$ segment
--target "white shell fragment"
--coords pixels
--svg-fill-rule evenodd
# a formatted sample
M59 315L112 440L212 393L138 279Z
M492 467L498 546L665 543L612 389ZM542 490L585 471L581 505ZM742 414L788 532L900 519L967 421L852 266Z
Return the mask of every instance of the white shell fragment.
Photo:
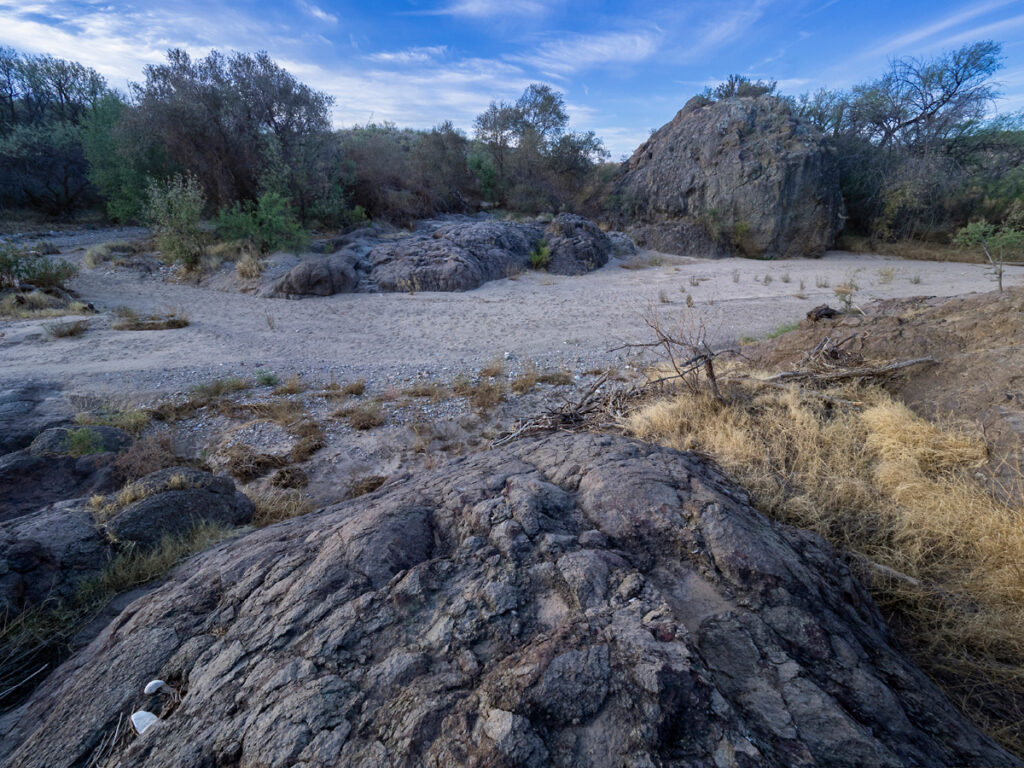
M140 736L149 728L158 721L158 717L152 713L144 710L140 710L132 714L130 718L133 727Z
M163 688L168 687L164 681L158 679L150 681L145 687L144 690L144 694L151 695Z

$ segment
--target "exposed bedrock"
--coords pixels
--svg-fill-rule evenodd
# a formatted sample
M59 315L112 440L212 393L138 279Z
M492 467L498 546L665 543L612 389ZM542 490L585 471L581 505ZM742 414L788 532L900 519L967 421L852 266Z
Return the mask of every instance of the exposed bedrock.
M160 588L130 605L93 643L58 670L22 708L0 722L7 767L58 768L82 765L123 716L142 708L161 713L161 720L125 747L119 765L151 766L585 766L1014 765L1019 763L972 726L896 647L868 594L820 537L769 521L751 507L746 495L698 457L622 438L596 435L555 435L472 456L305 517L262 529L188 561ZM181 696L180 704L142 694L153 678L165 679Z
M611 217L642 246L666 252L718 256L741 255L759 258L818 257L831 247L843 224L844 211L836 159L819 130L795 117L786 103L774 97L730 98L710 105L697 96L635 151L623 166L613 192L617 207Z

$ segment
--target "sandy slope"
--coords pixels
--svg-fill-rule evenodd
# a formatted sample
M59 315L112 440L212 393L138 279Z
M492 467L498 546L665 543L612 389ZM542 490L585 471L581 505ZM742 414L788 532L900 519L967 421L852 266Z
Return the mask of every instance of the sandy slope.
M652 303L669 316L685 316L687 294L719 344L762 334L801 318L807 309L826 301L837 304L832 288L853 273L861 288L857 303L877 297L956 294L992 290L993 284L980 265L911 261L885 257L834 252L822 259L767 262L733 259L714 261L675 258L676 264L626 271L617 260L593 274L571 278L530 272L514 280L499 280L467 293L359 294L300 300L266 299L245 294L171 283L127 269L84 269L72 286L100 310L126 305L142 313L180 307L192 318L188 329L153 332L121 332L110 330L110 313L93 318L89 332L78 338L50 340L39 321L0 321L0 382L34 378L61 381L71 390L97 393L177 391L213 377L265 369L284 375L295 371L315 380L364 378L397 380L426 372L446 379L509 352L517 360L585 367L622 358L624 353L608 351L622 342L647 340L641 315ZM108 231L62 241L69 259L80 258L84 245L124 235ZM1015 269L1007 283L1019 284L1024 276ZM893 270L891 281L881 270Z

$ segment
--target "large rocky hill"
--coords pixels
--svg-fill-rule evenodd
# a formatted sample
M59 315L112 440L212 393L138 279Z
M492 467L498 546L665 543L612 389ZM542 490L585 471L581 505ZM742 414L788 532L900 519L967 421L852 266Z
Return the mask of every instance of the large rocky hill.
M837 164L820 131L793 116L787 104L773 96L729 98L712 104L696 96L670 122L658 129L625 163L613 189L617 209L612 218L642 246L668 252L715 256L734 255L769 258L822 255L833 243L842 226L844 212Z

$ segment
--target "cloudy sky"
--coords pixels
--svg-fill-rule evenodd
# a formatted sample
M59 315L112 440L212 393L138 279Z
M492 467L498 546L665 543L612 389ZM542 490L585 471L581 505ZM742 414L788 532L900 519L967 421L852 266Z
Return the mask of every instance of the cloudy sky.
M882 73L892 56L928 57L984 38L1002 42L1006 68L998 75L1005 97L997 106L1004 111L1024 108L1024 0L924 0L620 0L611 3L588 0L256 0L165 0L159 4L125 0L0 0L0 45L77 60L102 72L116 88L141 78L144 65L162 60L168 47L181 47L200 57L212 49L248 51L265 50L298 78L335 96L335 122L339 126L386 120L405 126L428 127L448 118L465 130L492 99L512 100L531 82L546 82L564 93L574 128L596 130L616 158L633 150L651 130L669 120L691 95L733 73L778 80L783 93L797 94L823 86L846 87Z

